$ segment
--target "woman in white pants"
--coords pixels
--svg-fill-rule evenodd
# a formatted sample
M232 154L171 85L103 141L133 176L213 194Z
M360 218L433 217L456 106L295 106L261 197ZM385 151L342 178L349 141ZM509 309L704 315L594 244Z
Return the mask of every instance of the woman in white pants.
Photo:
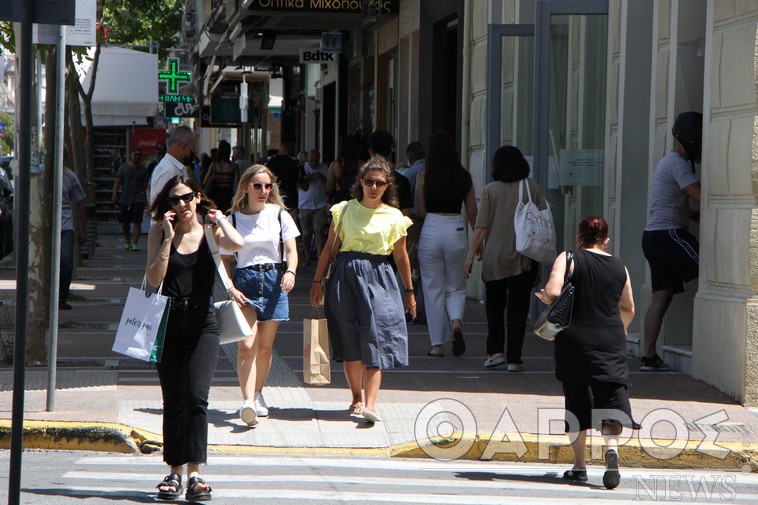
M432 347L428 356L444 357L443 345L453 339L452 353L457 357L465 353L465 343L462 330L465 301L465 279L462 268L466 258L467 246L466 218L473 229L477 214L474 190L471 176L462 166L452 138L445 131L433 133L429 141L425 169L418 174L416 188L416 206L418 218L425 219L419 240L418 255L422 283L425 296L428 328ZM466 211L465 217L460 213L464 204Z

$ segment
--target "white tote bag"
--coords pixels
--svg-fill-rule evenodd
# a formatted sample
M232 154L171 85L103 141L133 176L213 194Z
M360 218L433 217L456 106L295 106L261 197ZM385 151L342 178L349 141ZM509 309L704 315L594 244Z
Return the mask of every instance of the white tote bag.
M549 204L546 200L546 208L541 212L532 200L526 177L519 184L519 198L514 217L514 223L516 239L516 250L520 253L541 263L552 262L556 256L556 238L554 222ZM526 186L527 202L523 202L523 190Z
M141 360L153 363L159 363L162 354L166 328L169 312L170 298L160 294L160 287L157 294L145 290L145 283L144 279L141 289L130 288L112 349L115 352Z
M236 301L230 300L224 300L213 303L219 328L219 336L220 344L226 344L239 341L254 335L253 331ZM226 295L228 298L228 292L233 286L224 266L210 226L205 226L206 241L210 250L217 268L217 281L221 282Z

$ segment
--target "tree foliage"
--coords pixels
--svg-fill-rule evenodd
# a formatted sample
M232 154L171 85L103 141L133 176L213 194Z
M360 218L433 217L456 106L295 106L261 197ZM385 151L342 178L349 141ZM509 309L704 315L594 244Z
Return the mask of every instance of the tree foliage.
M179 34L181 27L183 8L182 0L104 0L104 4L102 21L108 25L108 43L115 45L129 45L148 46L152 40L159 46L159 57L162 61L166 57L168 49L175 47L179 40Z
M15 133L15 115L8 113L0 112L0 122L5 123L4 139L0 139L0 155L4 155L9 154L14 149Z

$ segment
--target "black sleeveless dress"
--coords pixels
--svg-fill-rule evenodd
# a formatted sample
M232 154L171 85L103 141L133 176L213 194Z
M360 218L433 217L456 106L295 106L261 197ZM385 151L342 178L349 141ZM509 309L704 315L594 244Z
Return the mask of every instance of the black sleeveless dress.
M571 325L555 337L554 346L557 379L563 382L588 384L613 383L628 385L628 372L626 338L618 304L626 281L626 273L623 263L617 258L579 249L574 252L574 270L571 280L576 288Z

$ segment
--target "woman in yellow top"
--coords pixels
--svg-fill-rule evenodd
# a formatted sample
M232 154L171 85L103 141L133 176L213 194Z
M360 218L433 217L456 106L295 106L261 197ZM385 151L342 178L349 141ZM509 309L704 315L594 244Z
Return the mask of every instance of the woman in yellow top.
M397 209L396 189L391 180L392 166L382 157L373 157L361 167L359 178L352 191L354 199L334 205L331 210L333 220L327 243L333 248L320 256L310 294L310 302L315 305L325 302L325 309L335 360L344 362L345 374L353 397L348 412L360 416L372 423L378 421L376 401L382 378L382 370L408 365L408 337L404 314L407 310L415 318L416 306L412 285L410 265L405 246L407 229L413 222ZM388 260L389 253L393 256L405 287L405 301L403 302L394 272ZM327 287L320 284L331 258L338 252ZM335 238L337 227L340 235Z

